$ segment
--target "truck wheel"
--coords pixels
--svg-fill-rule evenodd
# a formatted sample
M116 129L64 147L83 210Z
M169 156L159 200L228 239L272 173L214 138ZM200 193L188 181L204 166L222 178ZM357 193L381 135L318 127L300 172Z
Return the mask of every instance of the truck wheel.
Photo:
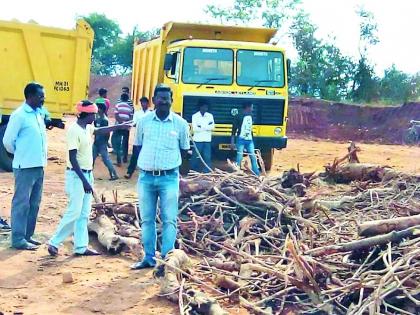
M265 169L266 171L270 171L272 167L273 157L274 153L274 149L271 149L267 151L262 151L261 154L263 160L265 165Z
M6 150L3 145L3 138L6 128L7 125L4 125L0 126L0 168L10 173L13 169L12 168L12 164L13 158Z

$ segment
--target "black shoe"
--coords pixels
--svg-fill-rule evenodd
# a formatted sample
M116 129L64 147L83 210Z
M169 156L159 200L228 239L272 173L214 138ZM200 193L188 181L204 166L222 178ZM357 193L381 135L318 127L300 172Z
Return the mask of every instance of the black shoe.
M124 175L124 178L128 179L132 179L131 178L133 174L134 173L126 173L128 174Z
M137 270L149 268L154 268L156 265L157 264L146 260L142 260L130 266L132 267L129 267L133 270Z
M40 246L42 243L38 241L31 238L27 240L27 242L37 246Z
M92 249L87 248L84 253L75 253L75 256L96 256L101 255L100 253Z
M116 175L112 175L110 178L110 181L114 181L119 179L120 178Z
M52 245L48 245L48 253L52 256L57 256L58 254L58 248L56 248L56 247Z
M11 229L10 225L8 224L6 220L0 218L0 232L3 231L10 231Z

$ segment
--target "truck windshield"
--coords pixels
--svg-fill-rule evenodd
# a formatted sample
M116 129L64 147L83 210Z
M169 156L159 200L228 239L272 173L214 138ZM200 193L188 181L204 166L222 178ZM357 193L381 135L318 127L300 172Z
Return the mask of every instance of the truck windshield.
M190 47L185 49L184 54L182 81L186 83L200 84L229 85L233 84L233 51L230 49L208 48L196 48Z
M254 87L256 86L263 87L283 87L285 83L284 76L284 64L283 55L281 52L267 51L238 50L237 55L237 81L238 85Z

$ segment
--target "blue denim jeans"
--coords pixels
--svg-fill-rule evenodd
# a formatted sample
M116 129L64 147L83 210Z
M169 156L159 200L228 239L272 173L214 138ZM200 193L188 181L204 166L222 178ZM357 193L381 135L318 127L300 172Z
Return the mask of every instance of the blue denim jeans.
M139 176L138 183L139 205L141 220L142 236L142 240L145 253L145 260L152 263L155 263L154 259L156 250L157 235L156 226L157 205L159 197L160 211L160 216L162 224L161 256L165 257L168 252L174 248L177 232L178 201L179 191L179 172L176 170L167 175L157 176L141 171Z
M68 206L53 237L50 239L49 244L57 248L58 248L63 241L73 233L74 249L74 253L83 254L87 248L89 240L88 231L88 220L91 209L92 194L85 194L82 181L74 171L67 170L65 174L65 188L68 199ZM94 181L92 172L88 173L83 173L85 177L92 187Z
M246 150L250 158L252 171L253 171L258 177L260 173L255 153L255 149L254 145L253 140L245 140L241 138L238 138L236 146L237 146L237 157L236 162L240 167L243 157L244 148Z
M195 142L195 144L201 156L207 165L211 168L211 142ZM199 172L208 173L210 172L207 167L204 166L199 157L196 150L193 147L193 153L191 161L191 168L196 171Z
M11 247L20 248L27 245L27 241L32 237L34 233L42 195L44 174L44 170L41 166L35 168L17 169L13 169L15 180L14 194L12 202L11 213L11 232L12 230Z
M100 155L102 158L103 163L104 163L108 170L111 177L114 175L118 175L117 174L111 160L109 156L108 150L107 143L100 143L98 144L94 144L93 147L93 163L95 163L96 158Z

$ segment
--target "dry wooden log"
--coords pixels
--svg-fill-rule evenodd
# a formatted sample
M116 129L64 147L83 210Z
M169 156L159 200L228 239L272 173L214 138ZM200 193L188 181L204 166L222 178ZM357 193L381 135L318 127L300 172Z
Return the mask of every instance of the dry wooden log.
M327 169L327 175L338 183L349 183L355 180L361 181L365 181L369 180L375 182L380 182L384 176L385 172L385 167L380 166L371 164L357 163L349 163L342 166L338 166L332 171Z
M420 225L420 214L414 216L394 218L390 219L370 221L362 223L358 225L358 234L361 236L371 236L388 233L392 231L398 231L406 229L415 226Z
M125 247L131 248L135 247L138 248L139 240L137 239L126 237L122 237L116 234L116 227L109 218L105 214L101 214L90 220L88 224L88 230L96 233L98 237L98 241L106 248L109 253L113 254L117 254L121 252Z
M399 242L408 237L419 234L420 226L416 226L400 231L393 231L387 234L374 236L367 238L346 243L315 248L306 252L314 257L328 255L341 252L347 252L361 250L370 248L377 245L382 245L386 244L390 242Z

